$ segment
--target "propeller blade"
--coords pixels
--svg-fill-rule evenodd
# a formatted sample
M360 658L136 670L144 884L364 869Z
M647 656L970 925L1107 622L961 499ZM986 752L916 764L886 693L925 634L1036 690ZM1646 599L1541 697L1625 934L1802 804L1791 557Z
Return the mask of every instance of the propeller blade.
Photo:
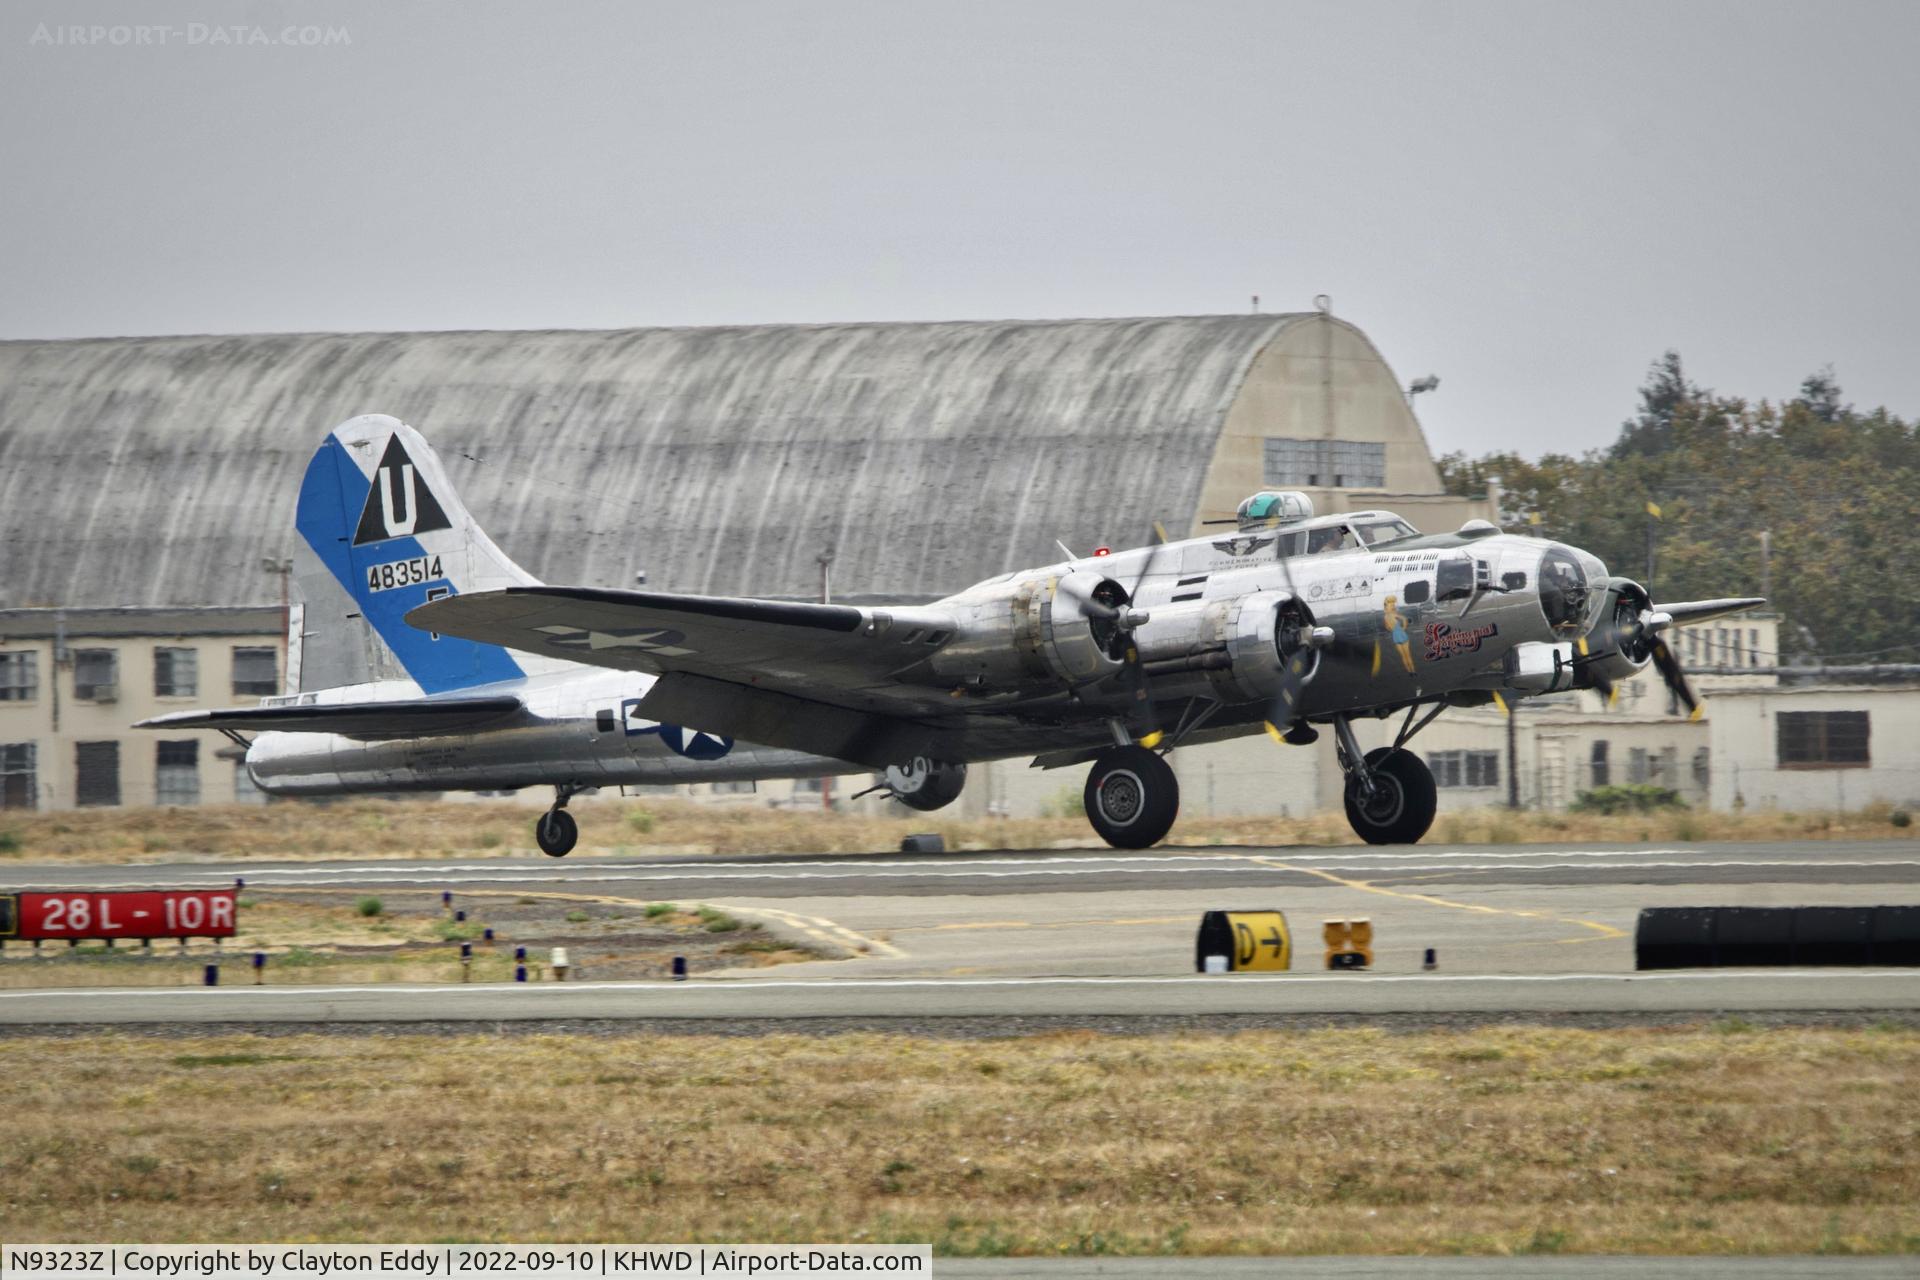
M1681 666L1663 636L1655 636L1651 646L1651 659L1671 692L1688 710L1690 719L1699 719L1703 713L1703 705L1692 691Z
M1618 690L1614 682L1597 673L1590 673L1589 677L1592 687L1601 694L1608 709L1613 708L1617 702ZM1609 622L1595 629L1595 634L1600 635L1603 648L1610 649L1614 644L1615 627ZM1588 638L1583 636L1575 643L1582 661L1591 660L1593 653Z

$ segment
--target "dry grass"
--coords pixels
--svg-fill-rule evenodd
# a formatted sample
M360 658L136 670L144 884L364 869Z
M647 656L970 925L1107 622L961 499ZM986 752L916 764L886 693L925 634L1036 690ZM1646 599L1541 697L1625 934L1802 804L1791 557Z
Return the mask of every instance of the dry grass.
M320 806L306 803L141 810L118 809L6 815L1 825L0 857L36 861L119 863L183 858L475 856L530 851L533 809L518 803L359 799ZM963 820L938 814L900 818L666 801L580 803L582 852L843 853L893 850L906 830L942 832L951 850L1099 846L1083 817ZM1731 815L1682 810L1631 816L1514 813L1501 809L1441 815L1428 841L1439 843L1541 843L1912 838L1920 826L1895 827L1884 808L1841 815L1759 812ZM1324 814L1302 819L1184 817L1170 843L1176 845L1344 845L1358 842L1341 814Z
M526 944L536 981L545 976L542 965L554 943L569 946L578 978L665 977L675 954L686 954L693 972L768 966L824 958L814 950L762 933L760 924L710 908L599 902L566 893L462 894L470 919L459 924L440 909L436 893L401 890L377 894L382 911L363 915L355 903L366 894L284 890L240 899L236 936L217 948L210 940L195 940L186 948L161 940L150 953L127 941L112 949L95 942L74 949L54 942L38 957L16 944L0 962L0 990L86 986L141 987L199 984L204 962L218 959L226 983L278 985L511 981L516 944ZM462 940L472 943L471 963L463 969L458 950ZM258 951L269 958L257 974L250 959ZM496 925L496 941L490 947L483 938L486 926Z
M951 1041L868 1034L813 1038L292 1036L157 1039L115 1035L0 1040L0 1098L10 1122L0 1183L8 1240L579 1240L932 1241L939 1253L1920 1252L1920 1033L1910 1029L1745 1031L1735 1026L1656 1031L1489 1030L1401 1035L1355 1030L1140 1039L1069 1033L1005 1041Z

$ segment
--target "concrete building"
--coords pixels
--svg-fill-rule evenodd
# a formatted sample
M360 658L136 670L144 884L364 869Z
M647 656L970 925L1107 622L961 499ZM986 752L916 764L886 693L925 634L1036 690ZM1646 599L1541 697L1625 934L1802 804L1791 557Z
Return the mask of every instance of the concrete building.
M240 764L238 749L217 734L156 735L127 729L137 719L212 704L239 705L280 691L282 651L280 609L218 607L198 610L25 609L0 612L0 807L60 809L79 806L227 803L264 800Z
M228 670L235 650L276 644L295 488L311 451L330 428L359 413L386 412L409 421L434 441L470 508L508 553L549 582L624 587L644 571L650 586L694 592L816 598L829 575L835 598L930 599L1000 572L1057 559L1056 539L1076 549L1144 542L1153 521L1192 533L1264 486L1307 489L1322 512L1387 507L1431 531L1494 515L1492 495L1448 495L1399 380L1359 328L1324 311L1283 315L601 331L271 335L0 342L0 672L24 673L0 700L0 759L31 764L10 770L5 802L59 807L108 794L81 781L80 745L117 741L120 803L185 799L187 788L162 782L153 737L124 727L156 708L244 701ZM1300 811L1327 803L1325 751L1284 753L1264 739L1180 753L1191 801L1224 812ZM1079 784L1011 762L980 771L962 803L976 810L1031 807ZM114 652L116 703L98 699L81 644ZM202 736L199 799L230 798L207 764L224 740ZM180 649L192 652L196 694L159 674Z
M1875 803L1910 808L1920 807L1920 681L1910 674L1896 683L1784 685L1746 689L1716 699L1711 741L1716 765L1711 782L1714 809L1851 810Z

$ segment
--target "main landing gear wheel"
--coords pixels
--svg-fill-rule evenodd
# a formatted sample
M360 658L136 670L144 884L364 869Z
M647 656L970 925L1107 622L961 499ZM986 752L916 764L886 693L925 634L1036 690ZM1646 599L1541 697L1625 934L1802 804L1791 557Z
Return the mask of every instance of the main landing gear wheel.
M535 833L537 842L542 851L552 857L563 857L576 845L578 834L577 824L570 814L563 809L555 808L544 813L536 822Z
M1169 831L1178 813L1178 780L1164 757L1138 745L1111 748L1097 758L1085 784L1084 805L1089 822L1104 841L1118 848L1146 848L1160 841Z
M1415 844L1429 830L1437 809L1437 793L1431 771L1419 757L1403 749L1383 747L1366 753L1365 761L1373 783L1372 795L1368 795L1358 776L1350 773L1345 787L1345 808L1352 829L1370 844Z

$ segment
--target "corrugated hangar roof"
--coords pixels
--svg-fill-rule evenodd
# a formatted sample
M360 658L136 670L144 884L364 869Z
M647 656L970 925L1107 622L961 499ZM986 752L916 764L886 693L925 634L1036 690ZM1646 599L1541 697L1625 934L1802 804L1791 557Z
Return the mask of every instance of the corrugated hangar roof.
M334 425L372 411L406 419L432 441L481 525L532 573L555 582L627 587L644 567L653 588L727 594L812 594L819 584L818 556L831 547L835 594L938 594L1008 569L1057 559L1056 537L1077 550L1142 541L1154 517L1172 528L1190 521L1221 426L1254 357L1297 315L664 329L271 335L0 342L0 606L236 605L275 602L280 586L260 560L290 554L295 486L310 454Z

